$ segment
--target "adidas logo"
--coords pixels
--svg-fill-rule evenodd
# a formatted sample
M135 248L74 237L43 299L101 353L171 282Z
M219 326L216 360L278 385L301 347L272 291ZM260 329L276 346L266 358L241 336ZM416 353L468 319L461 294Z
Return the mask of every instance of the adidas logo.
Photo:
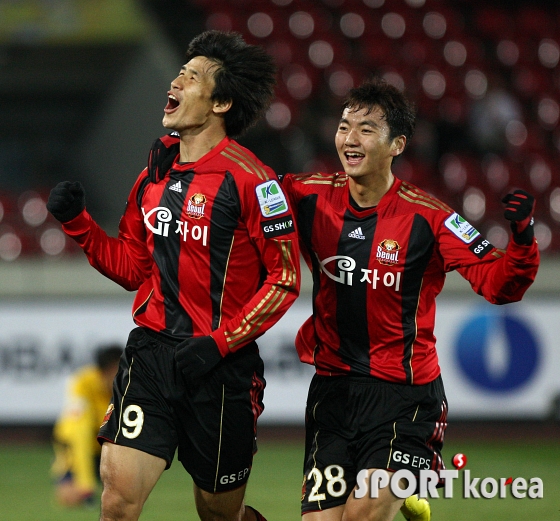
M178 182L174 184L170 186L169 185L169 190L172 190L177 192L182 193L182 188L181 183L180 181L176 181Z
M360 226L353 231L348 234L349 237L352 238L363 240L367 239L366 238L363 234Z

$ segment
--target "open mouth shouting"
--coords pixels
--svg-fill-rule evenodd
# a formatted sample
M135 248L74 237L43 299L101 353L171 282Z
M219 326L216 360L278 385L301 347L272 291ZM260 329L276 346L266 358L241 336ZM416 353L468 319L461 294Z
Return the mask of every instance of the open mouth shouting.
M176 111L180 104L176 97L172 94L168 92L168 101L166 106L163 111L167 114L170 114Z

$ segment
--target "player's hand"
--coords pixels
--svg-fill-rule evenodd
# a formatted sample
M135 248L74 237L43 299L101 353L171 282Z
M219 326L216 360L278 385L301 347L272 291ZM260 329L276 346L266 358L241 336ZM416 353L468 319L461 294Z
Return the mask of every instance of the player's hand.
M85 191L80 182L75 182L65 181L58 184L51 190L48 201L46 206L48 211L61 223L65 223L77 217L85 208Z
M175 131L154 141L151 147L148 160L148 170L150 181L156 183L164 178L166 174L170 169L176 156L179 152L180 142L179 136Z
M201 337L190 338L178 344L176 348L175 357L178 367L181 371L186 382L191 383L195 382L207 373L220 362L222 356L216 343L210 335Z
M510 221L510 225L513 233L513 238L516 243L522 245L528 245L532 244L534 236L533 226L534 222L533 216L535 204L535 200L533 196L522 190L515 190L514 192L506 195L502 200L505 205L504 218Z

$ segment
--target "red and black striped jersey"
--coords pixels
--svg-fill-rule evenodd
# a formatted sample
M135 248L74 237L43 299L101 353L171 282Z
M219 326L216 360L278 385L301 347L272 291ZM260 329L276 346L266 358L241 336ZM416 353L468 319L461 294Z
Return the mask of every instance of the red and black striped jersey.
M299 248L290 206L274 172L245 148L227 137L195 163L182 164L175 162L165 178L156 183L149 181L147 169L140 174L129 196L124 214L120 221L118 238L108 237L86 211L62 227L80 244L92 265L103 274L128 290L138 290L134 302L133 317L136 324L180 339L211 334L224 355L254 340L279 320L299 294Z
M535 240L531 246L521 246L510 241L506 251L496 249L472 226L445 204L414 186L397 179L375 208L359 209L351 204L347 174L287 174L282 185L294 209L303 254L313 273L313 314L298 331L296 346L301 359L316 366L317 373L325 375L370 375L389 381L413 384L426 384L440 375L434 332L436 306L435 301L443 286L446 272L457 270L469 281L474 290L492 303L501 304L519 300L535 278L539 262L539 253Z

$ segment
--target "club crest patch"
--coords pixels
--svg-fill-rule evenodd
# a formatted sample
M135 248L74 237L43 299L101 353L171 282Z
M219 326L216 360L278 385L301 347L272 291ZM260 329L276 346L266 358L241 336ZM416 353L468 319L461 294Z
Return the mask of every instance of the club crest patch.
M196 193L189 198L186 211L187 215L192 218L199 219L203 217L204 213L205 207L207 200L205 195L201 193Z
M399 254L400 246L397 241L390 239L385 239L378 245L376 257L379 263L383 265L396 265L399 261Z
M271 180L257 186L255 190L262 214L265 217L271 217L282 214L288 210L288 204L285 196L279 184L276 180Z
M447 228L456 236L461 240L467 244L469 244L481 234L467 221L462 217L456 213L453 213L444 223Z

